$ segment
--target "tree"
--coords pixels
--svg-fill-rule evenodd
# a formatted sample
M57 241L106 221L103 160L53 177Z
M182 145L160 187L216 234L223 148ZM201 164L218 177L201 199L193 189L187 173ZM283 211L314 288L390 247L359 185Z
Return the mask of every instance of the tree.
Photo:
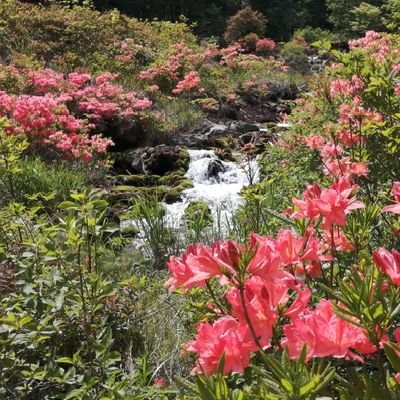
M384 20L385 24L385 25L389 30L394 31L399 31L400 27L400 0L388 0L385 5L384 8L387 14Z
M369 30L380 31L383 27L381 11L379 7L372 5L368 3L362 2L359 6L352 9L351 14L353 15L353 19L351 22L351 29L355 34L360 35Z
M329 20L333 27L333 31L339 35L343 41L353 37L357 36L363 32L361 25L369 26L367 21L369 21L373 24L377 19L376 14L377 10L372 6L375 6L379 10L383 3L383 0L372 0L365 6L360 6L363 0L326 0L329 13ZM351 25L356 17L358 20L357 25Z
M246 7L233 16L228 19L225 33L224 37L227 42L233 42L251 33L254 33L260 36L264 35L266 31L267 21L263 14L250 8L251 7Z

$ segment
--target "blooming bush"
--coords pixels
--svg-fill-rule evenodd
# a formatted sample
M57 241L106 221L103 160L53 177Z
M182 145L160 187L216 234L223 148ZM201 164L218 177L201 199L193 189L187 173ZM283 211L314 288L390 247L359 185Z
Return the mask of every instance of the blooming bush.
M398 119L392 112L398 113L398 39L370 32L364 38L350 43L350 55L335 54L342 63L332 66L330 79L319 82L311 98L297 100L298 106L290 119L295 123L277 144L285 150L293 151L300 146L320 183L308 183L302 195L293 192L290 206L277 215L272 210L269 214L281 221L281 229L274 235L251 234L249 239L242 244L235 241L216 242L211 246L195 244L181 257L171 257L168 263L170 274L167 284L170 289L189 295L193 292L203 291L209 299L195 329L194 338L184 346L185 352L194 355L194 367L191 373L196 375L200 396L206 390L216 393L218 385L225 384L232 392L251 399L262 398L264 392L280 398L315 398L318 394L349 399L362 398L367 393L376 393L377 398L397 399L400 393L400 352L399 341L400 261L399 244L400 184L397 173L400 149L397 143ZM285 152L280 163L283 170L274 172L276 177L284 176ZM294 162L286 155L287 162Z
M91 160L95 153L104 153L112 143L110 139L103 138L96 133L96 124L104 120L120 117L125 118L142 118L144 111L149 109L152 105L151 101L133 92L127 92L119 85L111 82L116 78L116 74L104 73L95 78L88 74L74 72L67 75L67 77L50 69L39 70L23 69L19 70L12 67L3 67L0 76L0 87L4 85L4 90L0 91L0 115L7 118L9 123L8 134L26 134L31 145L31 149L39 149L50 145L66 156L79 158L85 161ZM18 94L12 94L12 88L7 87L9 75L14 75L18 83Z

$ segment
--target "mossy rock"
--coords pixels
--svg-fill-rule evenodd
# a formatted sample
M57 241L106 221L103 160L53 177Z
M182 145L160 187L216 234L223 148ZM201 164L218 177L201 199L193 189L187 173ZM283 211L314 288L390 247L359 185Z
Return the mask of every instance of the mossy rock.
M170 188L166 186L148 187L137 187L124 185L113 187L107 196L107 200L113 205L118 204L129 204L132 198L142 198L143 200L150 199L154 199L158 201L161 201Z
M156 175L147 175L139 174L137 175L119 175L112 177L111 178L113 182L117 185L126 185L139 187L148 186L153 186L157 185L160 178L160 176Z
M216 148L215 153L220 160L225 161L237 162L237 160L233 154L231 149L227 148L225 149L217 149Z
M271 129L276 127L278 125L274 122L269 122L262 124L262 127L266 129Z
M184 180L186 180L186 179L181 173L177 172L173 172L173 173L167 175L159 178L158 180L158 184L161 185L175 186L179 184Z
M181 148L179 152L179 159L176 165L179 169L184 169L182 170L187 171L188 167L189 167L190 157L188 150L185 148Z
M193 182L189 179L185 179L182 181L176 186L173 188L176 190L180 193L185 190L193 187L194 186Z
M125 237L134 237L138 235L139 233L139 229L134 225L130 224L130 225L124 227L120 230L122 235Z
M180 199L180 193L179 191L175 189L172 189L164 195L163 201L167 203L167 204L171 204L179 201Z
M218 148L224 149L227 148L231 148L232 146L232 139L228 137L219 137L215 139L215 146Z
M208 205L205 201L200 200L196 201L190 203L186 209L184 213L184 218L189 229L196 230L201 230L208 226L212 225L213 219L211 215L211 211Z

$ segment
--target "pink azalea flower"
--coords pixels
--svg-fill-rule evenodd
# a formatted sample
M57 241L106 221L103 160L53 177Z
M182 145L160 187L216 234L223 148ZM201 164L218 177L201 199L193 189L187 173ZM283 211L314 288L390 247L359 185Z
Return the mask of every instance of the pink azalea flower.
M377 350L368 339L365 331L355 325L343 320L334 313L331 300L321 300L314 310L310 310L302 313L289 324L284 326L283 330L285 337L280 344L287 347L291 358L298 358L305 344L307 347L307 360L316 357L355 358L360 361L360 357L355 354L352 350L357 350L364 354L370 354Z
M197 326L197 333L194 340L188 342L185 346L185 351L197 353L198 357L195 368L191 372L192 374L205 373L208 375L214 374L223 355L225 356L225 360L223 373L226 374L233 372L243 373L244 369L250 364L250 352L248 347L248 343L244 340L243 332L237 320L232 317L228 316L220 319L212 324L208 323L202 323Z
M396 250L389 251L383 248L380 248L373 253L373 258L375 263L385 274L389 276L392 281L395 285L400 286L400 253Z
M385 212L391 212L396 214L400 214L400 182L394 182L393 185L392 190L391 192L394 198L397 203L393 205L385 206L382 211Z

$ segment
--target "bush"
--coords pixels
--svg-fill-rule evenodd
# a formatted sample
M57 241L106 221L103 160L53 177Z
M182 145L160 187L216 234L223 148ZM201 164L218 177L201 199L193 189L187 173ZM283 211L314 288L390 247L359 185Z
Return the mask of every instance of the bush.
M267 21L263 14L250 8L251 7L246 7L233 16L228 19L227 24L226 30L224 34L224 37L227 42L230 43L234 42L241 38L242 38L251 33L263 36L266 30Z
M293 37L302 37L310 45L318 41L329 40L327 41L333 42L338 41L338 37L336 35L329 31L318 27L317 28L309 27L304 27L306 28L299 29L294 32Z
M286 64L294 70L299 72L306 73L309 69L309 64L305 46L295 38L295 39L291 41L286 43L282 48L281 55L284 59Z

